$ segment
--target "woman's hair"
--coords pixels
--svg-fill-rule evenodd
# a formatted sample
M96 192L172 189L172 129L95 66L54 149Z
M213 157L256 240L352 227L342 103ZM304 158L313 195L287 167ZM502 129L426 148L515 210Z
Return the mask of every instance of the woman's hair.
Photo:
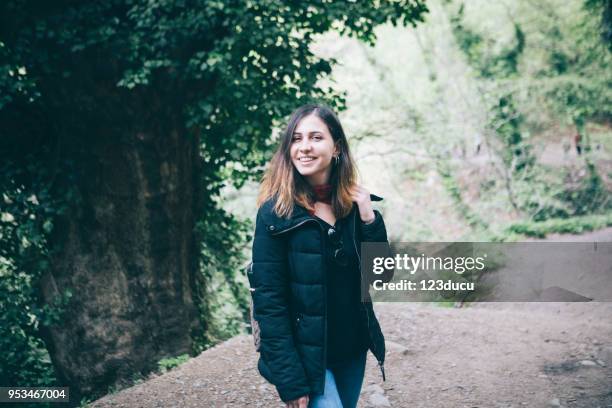
M290 153L294 131L300 121L306 116L314 115L321 119L327 126L335 144L339 149L338 165L332 158L332 169L329 182L331 186L331 200L332 210L336 218L342 218L349 214L352 208L352 201L350 193L351 188L356 184L357 170L349 150L348 144L342 127L337 117L331 109L325 106L316 104L308 104L296 109L291 115L278 147L271 160L270 164L263 177L257 202L259 208L266 200L277 198L273 209L277 215L288 218L292 213L293 205L297 204L309 210L314 210L314 194L312 188L304 177L297 171L291 160Z

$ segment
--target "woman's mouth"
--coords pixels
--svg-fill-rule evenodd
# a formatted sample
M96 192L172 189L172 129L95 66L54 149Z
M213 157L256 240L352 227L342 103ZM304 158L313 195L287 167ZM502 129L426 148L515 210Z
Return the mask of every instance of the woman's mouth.
M315 160L317 158L310 156L302 156L304 157L300 157L298 160L300 163L305 164L309 163Z

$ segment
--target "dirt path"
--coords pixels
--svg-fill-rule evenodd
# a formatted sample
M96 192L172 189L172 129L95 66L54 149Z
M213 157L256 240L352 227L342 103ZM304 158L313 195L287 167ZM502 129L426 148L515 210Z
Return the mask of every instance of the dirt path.
M442 308L429 304L405 303L375 304L387 341L386 382L383 382L373 357L369 356L360 407L576 407L587 408L612 407L612 303L483 303L460 309ZM283 407L273 387L265 382L257 373L255 353L250 336L238 336L207 351L170 372L96 401L92 407ZM550 237L555 240L612 241L612 228L576 237Z

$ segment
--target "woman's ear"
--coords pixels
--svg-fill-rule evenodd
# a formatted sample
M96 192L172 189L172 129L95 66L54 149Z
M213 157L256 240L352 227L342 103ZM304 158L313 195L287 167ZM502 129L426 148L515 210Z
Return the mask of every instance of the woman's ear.
M335 157L339 156L341 151L340 146L339 147L340 142L336 142L334 145L334 151L333 156Z

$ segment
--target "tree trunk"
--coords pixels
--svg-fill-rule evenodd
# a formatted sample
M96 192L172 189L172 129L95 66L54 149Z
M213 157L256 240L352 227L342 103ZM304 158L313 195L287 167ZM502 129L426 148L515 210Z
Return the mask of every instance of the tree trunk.
M41 290L44 301L49 304L67 288L73 293L68 307L59 324L42 330L59 379L71 387L71 397L100 394L112 385L121 386L155 368L159 359L191 352L191 334L202 329L198 318L195 296L195 281L197 277L197 250L194 228L197 211L198 141L180 131L161 129L138 133L122 139L95 137L103 142L86 142L89 152L79 164L83 173L77 182L82 200L76 213L68 214L55 225L53 242L59 248L52 256L51 272L42 279Z

